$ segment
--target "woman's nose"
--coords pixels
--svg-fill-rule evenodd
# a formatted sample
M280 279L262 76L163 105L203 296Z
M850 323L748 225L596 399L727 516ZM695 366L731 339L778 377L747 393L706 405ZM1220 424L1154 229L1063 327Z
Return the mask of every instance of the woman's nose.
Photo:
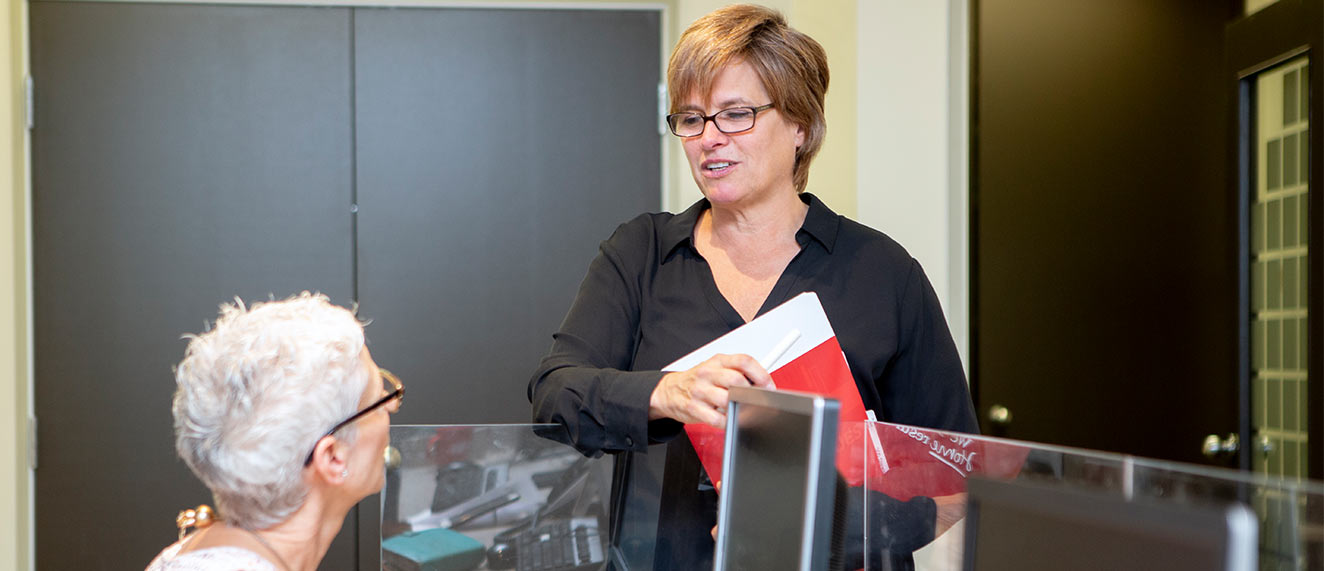
M704 148L714 148L723 144L729 140L728 135L720 130L713 119L705 122L704 129L699 136L702 144Z

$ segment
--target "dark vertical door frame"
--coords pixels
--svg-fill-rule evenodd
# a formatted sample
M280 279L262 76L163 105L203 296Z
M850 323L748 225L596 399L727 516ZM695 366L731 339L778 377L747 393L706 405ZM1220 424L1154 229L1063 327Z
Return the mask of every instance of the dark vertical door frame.
M981 412L985 406L981 399L979 372L979 297L977 293L979 289L979 183L979 88L980 84L979 47L979 20L981 0L969 0L967 23L968 27L967 57L969 72L967 110L968 121L967 146L967 197L968 305L968 382L976 412L977 419L981 419L981 432L987 433L991 429L982 422L984 416Z
M1253 145L1255 93L1251 83L1257 74L1297 56L1317 54L1324 38L1324 10L1318 0L1282 0L1229 25L1226 34L1226 54L1231 102L1229 114L1235 140L1229 151L1229 163L1237 168L1229 180L1227 199L1235 201L1234 211L1239 215L1235 266L1240 274L1238 304L1236 318L1239 324L1238 388L1240 416L1239 423L1242 446L1239 455L1239 465L1244 471L1251 468L1252 447L1257 445L1251 424L1251 368L1249 334L1251 311L1249 282L1249 232L1250 202L1254 177ZM1307 391L1308 477L1315 480L1324 476L1324 421L1324 391L1319 390L1317 375L1324 370L1324 351L1317 350L1316 343L1324 338L1324 319L1319 318L1317 310L1324 306L1324 265L1317 260L1317 254L1324 251L1324 233L1315 230L1314 225L1324 220L1324 202L1314 198L1314 176L1324 165L1324 130L1314 123L1324 117L1324 62L1312 61L1309 66L1309 182L1307 299L1310 311L1307 333Z

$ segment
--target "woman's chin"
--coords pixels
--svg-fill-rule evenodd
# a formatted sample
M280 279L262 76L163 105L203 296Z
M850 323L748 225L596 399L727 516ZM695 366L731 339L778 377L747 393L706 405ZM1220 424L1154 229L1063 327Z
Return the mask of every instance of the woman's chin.
M725 184L720 184L701 187L700 191L709 202L714 205L726 205L735 204L740 202L747 198L749 193L742 188L733 185Z
M382 492L385 484L385 470L384 466L378 466L375 472L377 475L373 480L360 483L343 491L356 503L375 494Z

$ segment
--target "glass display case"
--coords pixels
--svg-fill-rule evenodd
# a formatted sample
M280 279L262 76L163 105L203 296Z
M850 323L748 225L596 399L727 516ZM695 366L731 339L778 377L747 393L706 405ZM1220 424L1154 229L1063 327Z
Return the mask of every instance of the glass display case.
M961 569L965 553L967 484L975 478L1087 493L1127 502L1197 508L1240 504L1252 513L1254 565L1261 569L1324 569L1324 483L1113 454L873 422L843 422L838 429L837 468L847 488L839 503L842 536L834 541L845 554L846 569L884 569L912 556L918 569ZM391 441L395 456L389 464L381 509L381 559L383 569L455 571L477 569L555 570L632 569L629 552L652 553L657 527L631 525L627 510L641 498L664 505L669 499L654 490L613 489L614 457L590 458L551 438L557 428L547 425L392 426ZM661 526L691 525L671 520Z

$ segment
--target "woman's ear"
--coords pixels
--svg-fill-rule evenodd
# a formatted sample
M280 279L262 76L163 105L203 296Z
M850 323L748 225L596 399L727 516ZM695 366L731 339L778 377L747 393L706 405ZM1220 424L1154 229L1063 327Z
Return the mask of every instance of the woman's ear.
M331 484L339 484L344 482L349 464L349 453L350 447L333 436L324 436L317 444L314 449L312 462L309 467L317 478Z
M795 143L795 147L798 149L803 145L806 139L806 128L800 125L796 125Z

